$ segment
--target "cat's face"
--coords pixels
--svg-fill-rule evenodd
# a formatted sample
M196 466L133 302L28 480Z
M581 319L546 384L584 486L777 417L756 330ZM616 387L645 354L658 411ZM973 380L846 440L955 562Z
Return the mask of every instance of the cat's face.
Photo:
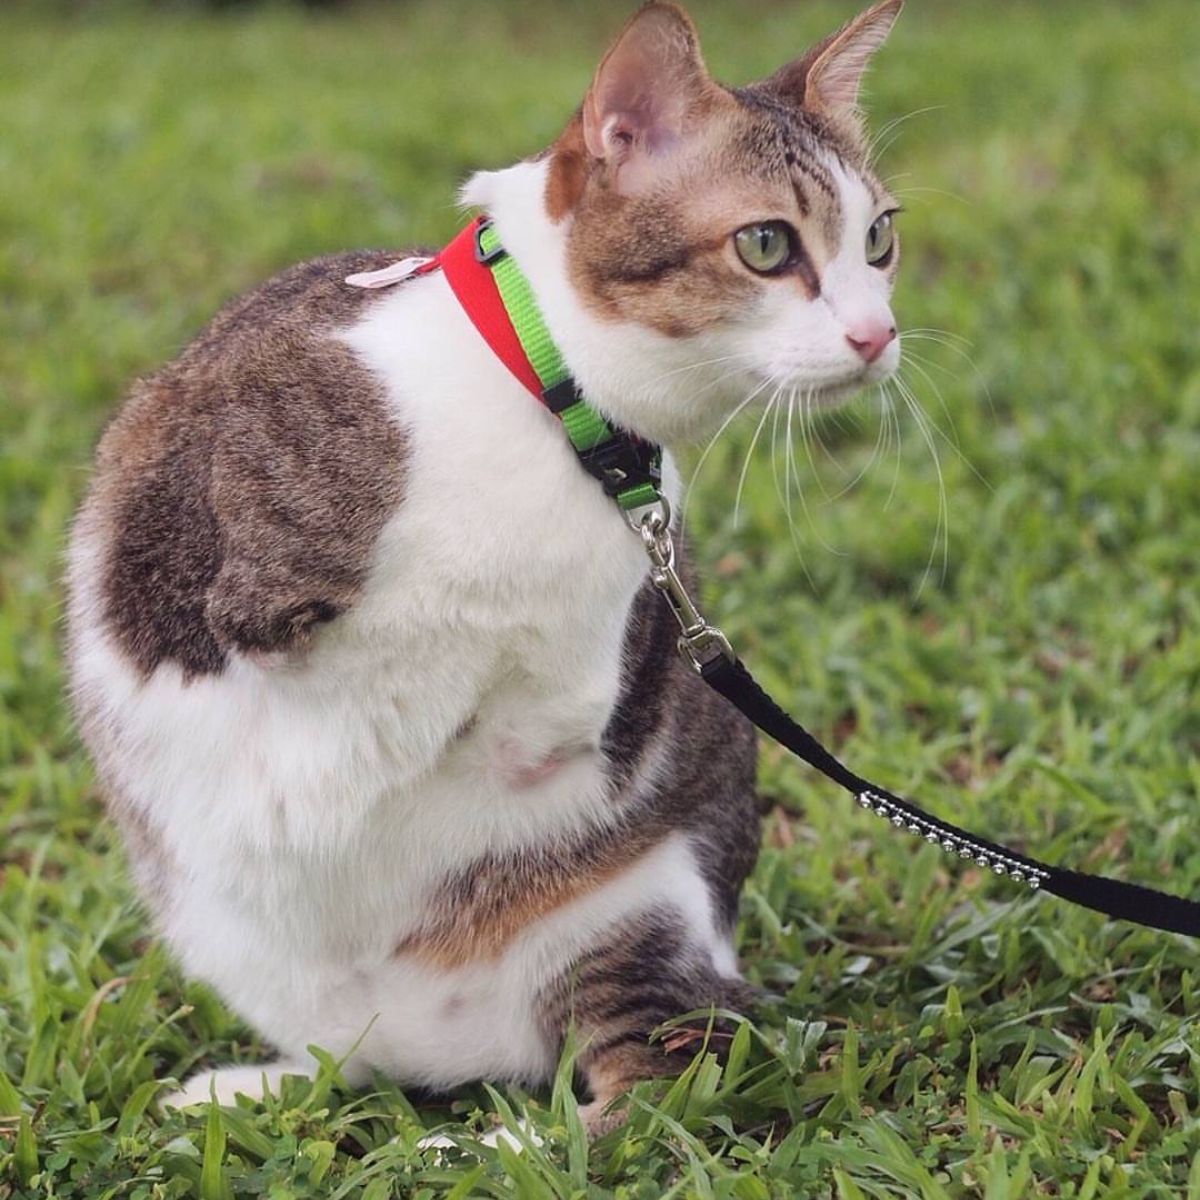
M756 388L765 402L777 387L807 397L809 404L834 404L889 376L899 364L899 341L889 301L899 261L899 240L892 223L897 204L869 166L865 138L856 109L858 84L871 53L883 42L903 0L885 0L762 83L739 89L722 88L708 77L690 20L671 4L650 4L633 18L604 60L581 110L552 151L546 206L555 220L569 220L568 265L574 288L589 311L607 321L631 324L658 335L664 363L692 365L708 396L676 421L651 419L670 440L701 434Z

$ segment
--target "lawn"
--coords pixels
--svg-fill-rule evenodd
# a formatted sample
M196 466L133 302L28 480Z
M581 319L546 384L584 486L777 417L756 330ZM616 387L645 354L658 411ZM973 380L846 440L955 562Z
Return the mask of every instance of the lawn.
M203 1062L264 1059L270 1051L151 942L62 698L60 574L65 525L85 483L92 445L130 378L174 353L223 300L292 261L342 247L439 242L456 228L453 188L471 167L500 165L543 146L568 116L625 4L413 2L339 11L6 3L0 54L0 1196L727 1197L1200 1196L1200 966L1193 941L1114 923L915 848L771 748L762 752L765 847L743 902L739 942L746 975L769 993L723 1070L702 1054L680 1081L639 1090L629 1126L585 1147L564 1069L552 1094L470 1088L448 1099L407 1096L384 1079L366 1096L342 1087L335 1067L264 1105L164 1117L153 1106L160 1083ZM1193 0L1035 4L914 0L869 81L875 129L894 123L881 162L906 204L897 316L907 337L905 377L925 415L873 398L793 439L801 501L785 466L784 428L765 427L735 502L756 419L729 431L702 464L687 515L713 613L769 688L863 772L968 826L1050 860L1196 894L1200 891L1200 598L1200 27ZM694 8L715 73L734 82L761 75L850 15L847 4L702 0ZM479 1147L478 1132L521 1115L546 1141L521 1153ZM461 1148L439 1155L416 1144L435 1125L454 1134Z

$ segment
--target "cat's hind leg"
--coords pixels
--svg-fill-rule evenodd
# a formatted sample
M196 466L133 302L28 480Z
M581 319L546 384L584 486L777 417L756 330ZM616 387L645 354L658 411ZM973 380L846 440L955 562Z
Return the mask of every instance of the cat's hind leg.
M719 973L709 951L688 939L683 923L670 912L636 917L575 963L569 973L542 997L542 1015L549 1033L561 1040L573 1026L579 1049L576 1065L591 1091L591 1100L579 1109L588 1135L595 1138L624 1121L627 1114L619 1099L637 1082L682 1071L704 1043L712 1011L747 1011L753 1000L753 989L738 977ZM655 1030L670 1020L691 1012L704 1013L652 1040ZM711 1048L719 1052L729 1037L718 1015Z

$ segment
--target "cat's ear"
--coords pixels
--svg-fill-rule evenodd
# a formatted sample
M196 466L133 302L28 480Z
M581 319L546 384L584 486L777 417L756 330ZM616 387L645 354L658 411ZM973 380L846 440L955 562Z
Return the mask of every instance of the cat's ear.
M634 14L602 61L582 106L583 135L588 155L607 163L619 190L626 193L638 191L653 174L655 162L668 156L703 110L714 88L702 59L696 30L686 12L672 3L651 2Z
M860 84L872 56L883 45L903 6L904 0L882 0L814 46L801 58L785 66L767 81L768 87L793 103L812 112L835 117L852 116L857 113Z

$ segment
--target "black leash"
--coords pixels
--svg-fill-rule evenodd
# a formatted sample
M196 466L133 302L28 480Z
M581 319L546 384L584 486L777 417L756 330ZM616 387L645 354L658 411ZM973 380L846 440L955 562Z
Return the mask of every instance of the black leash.
M1200 904L1142 886L1051 866L976 836L948 822L933 817L917 806L853 773L769 697L739 659L719 653L700 666L701 677L763 732L856 797L861 806L888 820L896 827L996 873L1107 915L1166 931L1200 936Z
M855 774L771 699L732 650L725 636L702 618L674 570L673 547L669 532L669 507L663 502L643 516L638 527L651 562L651 581L668 603L680 626L679 651L704 681L768 736L853 795L860 806L889 821L896 828L1031 889L1045 891L1109 916L1165 931L1200 936L1200 904L1139 885L1052 866L975 835L927 813L922 808Z

